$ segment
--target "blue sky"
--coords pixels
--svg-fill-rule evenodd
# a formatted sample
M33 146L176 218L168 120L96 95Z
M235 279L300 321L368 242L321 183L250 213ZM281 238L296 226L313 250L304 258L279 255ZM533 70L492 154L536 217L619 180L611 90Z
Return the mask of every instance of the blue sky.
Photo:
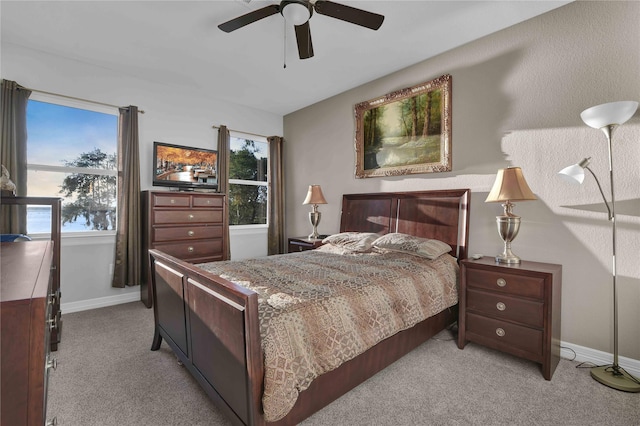
M28 164L42 164L58 166L64 166L63 160L73 161L82 153L98 148L104 152L115 153L117 145L117 116L103 113L31 100L28 105L27 114L28 140Z
M80 154L92 151L96 148L108 153L115 153L117 149L117 130L118 116L114 115L38 101L30 99L27 110L27 130L28 134L27 151L27 162L32 165L64 166L64 161L71 161L76 159ZM60 173L45 171L28 171L28 177L29 187L28 191L30 196L59 196L58 192L65 175Z

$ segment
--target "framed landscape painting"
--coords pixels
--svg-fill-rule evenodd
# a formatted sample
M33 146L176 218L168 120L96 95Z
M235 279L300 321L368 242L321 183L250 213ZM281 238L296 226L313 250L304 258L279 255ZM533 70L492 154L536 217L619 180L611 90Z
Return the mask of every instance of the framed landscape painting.
M451 171L451 75L444 75L433 80L388 94L382 97L357 104L355 108L356 126L356 139L355 143L356 157L356 178L362 178Z

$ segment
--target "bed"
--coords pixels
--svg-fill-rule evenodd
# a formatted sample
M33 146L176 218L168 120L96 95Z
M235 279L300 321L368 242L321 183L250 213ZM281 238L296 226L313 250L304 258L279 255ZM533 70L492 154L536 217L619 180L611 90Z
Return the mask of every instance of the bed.
M308 266L305 262L333 263L325 258L336 253L322 253L323 246L319 251L273 256L250 262L217 262L213 264L192 265L156 250L149 251L151 261L155 326L152 350L158 350L163 340L167 342L178 358L196 379L212 400L234 424L257 425L289 425L298 423L375 374L457 320L456 300L447 302L447 307L391 334L367 349L355 352L346 360L313 377L296 391L294 402L284 415L275 416L262 404L270 394L272 374L268 361L270 352L276 344L267 336L259 318L265 311L265 299L260 282L246 283L234 278L234 283L217 273L228 268L246 271L248 263L255 263L257 272L264 274L266 269L280 269ZM451 250L432 262L448 263L447 258L463 259L467 256L470 191L466 189L343 195L340 233L374 233L378 236L400 234L436 240L446 243ZM403 265L407 262L396 254L382 249L383 254L357 254L352 257L368 263L370 258L388 256ZM295 287L296 280L313 287L305 277L316 274L300 269L282 285ZM265 263L272 257L275 267ZM377 270L381 268L366 266L365 270Z

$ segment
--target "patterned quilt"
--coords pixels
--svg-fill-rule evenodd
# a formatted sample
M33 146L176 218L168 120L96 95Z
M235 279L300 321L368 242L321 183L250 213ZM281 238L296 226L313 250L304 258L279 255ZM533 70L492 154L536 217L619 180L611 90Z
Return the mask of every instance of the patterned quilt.
M396 252L378 253L339 254L328 249L329 248L241 261L215 262L197 265L204 269L258 293L262 343L265 361L263 408L266 421L271 422L283 418L294 405L300 392L308 388L313 379L362 353L379 342L457 303L458 266L455 258L445 255L433 260Z

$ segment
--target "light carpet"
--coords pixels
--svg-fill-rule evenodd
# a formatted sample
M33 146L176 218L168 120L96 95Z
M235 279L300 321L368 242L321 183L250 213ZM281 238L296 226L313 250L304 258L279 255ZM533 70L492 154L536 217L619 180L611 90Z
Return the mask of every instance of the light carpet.
M366 382L304 421L302 425L600 425L640 426L640 395L615 391L591 379L588 368L576 368L577 362L562 359L551 381L544 380L537 364L469 343L463 351L456 347L454 331L445 330ZM150 350L153 334L153 311L144 307L139 301L110 307L63 315L64 327L59 350L52 355L58 359L58 368L50 374L49 387L48 418L57 417L59 425L98 426L152 425L156 426L199 425L226 426L231 424L220 413L184 367L180 366L166 342L157 353Z

